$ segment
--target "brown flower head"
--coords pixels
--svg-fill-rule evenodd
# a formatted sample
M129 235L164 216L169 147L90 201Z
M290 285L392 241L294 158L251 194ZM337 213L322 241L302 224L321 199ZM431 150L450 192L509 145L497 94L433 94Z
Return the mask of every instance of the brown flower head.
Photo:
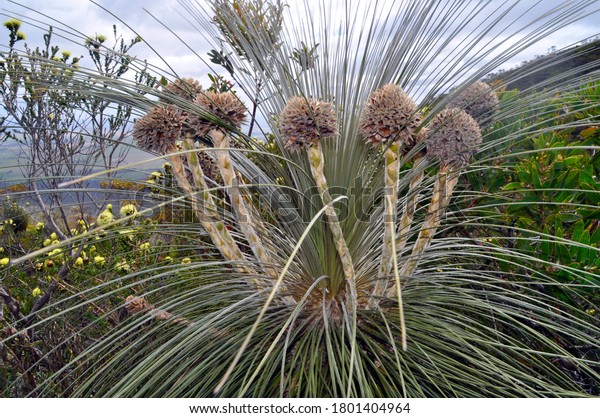
M146 299L142 297L138 297L131 295L126 298L125 307L129 313L136 313L145 312L154 308Z
M367 141L375 145L392 141L402 140L405 146L411 148L417 140L416 132L421 122L421 117L416 113L417 105L403 90L399 85L388 84L370 94L360 117L359 124L359 131Z
M167 154L175 150L177 141L181 139L184 120L183 114L171 106L163 107L158 106L153 108L143 117L135 122L133 133L133 137L141 149L162 154Z
M426 136L427 152L430 156L438 157L443 164L455 167L461 167L467 164L473 155L477 150L482 138L480 127L474 119L463 110L455 108L446 108L433 118L428 128Z
M165 102L169 102L168 97L178 97L185 100L192 101L203 91L202 87L198 81L192 78L180 78L182 79L177 79L162 88L164 95L165 96L160 98L160 101Z
M470 86L457 96L449 103L448 107L458 108L462 109L474 118L480 124L489 119L494 109L498 105L499 101L497 95L488 84L480 81L477 81Z
M335 109L332 103L324 102L297 96L290 99L284 108L280 116L280 131L283 138L287 141L286 147L299 147L306 144L315 143L324 138L332 136L337 133L337 118Z
M233 93L229 92L218 93L210 91L206 91L196 97L195 102L203 111L217 118L226 124L238 128L245 122L247 109L244 105ZM201 115L189 115L189 121L190 125L196 132L196 134L202 136L207 134L214 129L220 129L221 126L205 118Z

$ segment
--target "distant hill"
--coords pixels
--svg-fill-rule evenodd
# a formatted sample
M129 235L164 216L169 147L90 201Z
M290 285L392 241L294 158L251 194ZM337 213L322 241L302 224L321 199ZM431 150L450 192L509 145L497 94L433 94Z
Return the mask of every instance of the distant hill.
M506 83L506 89L516 89L522 91L537 85L547 87L549 82L554 78L558 81L583 75L591 72L600 69L600 39L586 41L584 44L549 53L523 63L519 67L504 71L489 74L483 81L491 84ZM572 72L577 68L577 73Z

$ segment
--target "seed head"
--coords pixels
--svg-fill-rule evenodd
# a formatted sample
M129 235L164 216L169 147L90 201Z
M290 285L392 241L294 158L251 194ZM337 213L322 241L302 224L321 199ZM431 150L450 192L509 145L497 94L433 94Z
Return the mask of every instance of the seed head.
M168 154L176 149L176 142L181 139L183 124L185 119L181 112L171 106L163 107L158 106L153 108L143 117L135 122L133 136L139 147L144 150L161 154Z
M494 109L498 104L499 102L497 95L488 84L480 81L477 81L470 86L457 96L449 103L448 107L458 108L462 109L476 120L480 124L486 120L491 116Z
M167 97L170 96L174 97L178 97L185 100L192 101L203 91L202 87L198 81L192 78L181 78L174 81L164 86L162 90L166 97L161 97L160 101L166 102L169 101Z
M247 109L244 105L233 93L229 92L218 93L218 92L207 91L195 97L195 102L202 110L229 125L238 128L245 122ZM189 120L190 126L195 130L197 135L204 136L214 129L220 129L221 126L207 119L200 115L190 115Z
M332 136L337 133L337 118L335 109L332 103L324 102L297 96L290 99L284 108L280 116L280 131L283 138L287 141L286 147L298 147L308 144L316 143L324 138Z
M455 108L446 108L433 118L428 128L426 135L427 153L432 156L439 158L443 164L455 167L461 167L467 164L473 155L477 150L482 138L480 127L474 119L463 110Z
M388 84L370 94L363 109L359 122L359 131L367 141L374 145L400 140L404 143L405 147L412 148L417 140L416 132L421 122L421 117L416 113L417 105L403 90L399 85Z

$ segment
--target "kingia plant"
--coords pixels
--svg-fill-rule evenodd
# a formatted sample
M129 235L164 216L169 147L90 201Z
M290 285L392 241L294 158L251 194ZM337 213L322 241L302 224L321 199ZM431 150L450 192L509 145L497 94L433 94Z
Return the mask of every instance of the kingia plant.
M476 232L484 222L461 172L483 171L510 152L510 144L526 136L550 131L549 125L523 125L518 116L537 108L536 94L519 94L505 106L498 106L495 91L476 81L530 45L593 10L594 1L568 2L550 11L530 7L523 16L530 22L515 32L511 13L521 10L518 0L495 5L465 1L361 2L316 6L310 1L284 6L260 0L208 1L206 7L184 0L180 4L210 37L215 51L222 51L240 94L203 89L198 81L181 77L143 96L127 89L124 81L85 93L141 105L134 136L138 146L169 159L178 188L170 203L188 207L195 215L184 229L169 223L147 230L151 237L186 239L184 264L155 264L117 279L81 289L74 297L50 304L27 329L32 332L62 317L52 306L67 306L70 311L101 304L96 321L120 317L62 367L44 375L30 395L125 396L403 396L582 396L599 393L599 353L579 355L576 347L595 347L600 331L594 315L555 298L543 289L555 286L577 298L577 288L560 283L549 273L532 280L531 261L523 262L507 243L511 236L482 239ZM274 136L276 153L242 133L249 113L251 124ZM576 71L545 86L548 95L584 79ZM313 44L310 67L294 59L294 50ZM247 112L242 99L249 96L258 112ZM67 338L50 351L69 349ZM216 165L221 178L208 174ZM28 256L10 262L26 263Z

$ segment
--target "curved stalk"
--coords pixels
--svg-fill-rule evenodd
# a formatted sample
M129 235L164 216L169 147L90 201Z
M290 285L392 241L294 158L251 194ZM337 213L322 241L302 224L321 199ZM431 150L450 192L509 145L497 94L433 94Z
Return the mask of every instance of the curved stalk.
M328 219L328 224L334 239L335 245L342 264L346 285L351 296L345 298L345 304L350 316L351 360L350 358L351 365L349 373L349 378L351 382L356 352L357 307L358 298L355 275L354 264L335 210L332 204L333 201L329 192L327 182L324 173L324 157L320 143L317 141L307 148L307 152L310 164L312 174L320 194L323 203L325 207L325 213ZM352 385L348 386L348 395L349 395Z
M372 294L367 303L367 309L373 309L377 304L377 297L383 295L388 285L389 278L393 265L394 252L393 249L394 243L391 241L394 239L397 215L399 169L400 143L394 142L384 151L385 164L385 168L384 178L385 182L384 195L384 225L383 238L378 279L375 284Z
M344 275L346 280L353 284L355 280L355 274L353 262L335 210L331 205L332 199L329 193L327 182L324 173L324 158L320 144L317 142L307 148L307 152L313 177L315 181L323 203L326 207L325 213L328 219L328 224L334 239L335 245L343 267Z
M233 208L239 223L240 228L247 240L253 253L262 266L266 274L276 279L278 276L268 252L252 223L259 222L253 215L245 198L242 194L239 188L239 180L235 172L229 149L229 137L220 130L213 130L209 133L218 152L215 152L217 163Z
M183 141L185 149L190 152L187 155L188 160L194 182L194 188L187 178L182 161L180 156L170 156L169 159L173 167L173 172L179 184L184 190L188 194L193 197L196 191L200 192L202 199L200 206L195 198L192 200L193 208L199 218L200 222L209 235L213 243L217 248L225 259L229 261L245 262L244 255L215 210L215 204L207 186L196 152L197 152L191 139L186 137ZM254 275L256 273L246 266L242 268L237 269ZM257 280L252 281L258 286Z

